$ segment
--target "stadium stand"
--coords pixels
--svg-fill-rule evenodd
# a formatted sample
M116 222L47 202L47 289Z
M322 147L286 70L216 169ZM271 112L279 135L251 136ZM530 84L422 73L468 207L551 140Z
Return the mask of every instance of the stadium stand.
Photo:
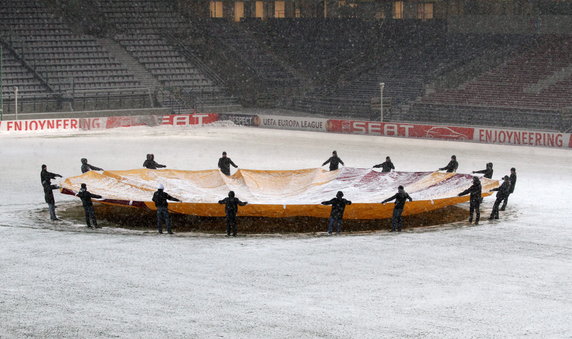
M271 19L264 21L251 19L242 21L242 25L264 45L269 47L271 51L297 69L307 74L310 79L320 81L327 74L331 73L342 65L353 62L357 58L362 57L371 45L372 41L376 41L379 23L348 19L325 19L313 18L311 19Z
M23 65L21 61L17 59L13 52L8 48L3 48L3 53L2 57L3 63L3 68L2 72L3 78L3 88L2 88L4 97L11 95L17 86L20 94L24 96L44 95L48 95L51 93L48 87L31 71Z
M434 32L435 28L418 32L410 32L404 36L416 36L415 39L403 41L397 40L387 40L382 49L389 51L382 54L381 58L364 59L361 64L349 72L345 79L337 82L335 86L322 87L317 92L318 96L342 99L343 98L354 101L359 99L362 103L362 111L355 111L351 106L346 109L366 118L371 110L370 103L374 97L379 103L380 89L380 83L384 82L384 106L391 105L386 115L393 119L399 119L401 112L406 110L409 103L422 96L426 87L436 81L447 73L455 70L467 62L478 58L493 51L501 45L502 41L495 43L495 39L479 36L459 36L443 34ZM302 98L297 104L298 106L307 101L306 105L315 106L313 96L309 98ZM316 109L320 109L319 104Z
M225 20L205 20L201 22L210 33L215 37L221 41L228 50L232 51L235 57L239 59L256 73L261 80L268 84L279 86L296 86L298 81L294 75L277 59L264 48L260 46L258 42L249 31L244 29L242 25Z
M435 123L501 127L511 127L556 130L565 131L569 123L569 119L560 110L546 109L533 109L477 105L479 106L446 104L434 104L419 102L421 103L414 103L408 117L402 121L409 121Z
M40 1L30 0L22 0L11 2L2 2L0 18L0 30L4 44L20 60L31 67L37 78L49 88L54 98L58 99L61 103L66 101L71 104L73 97L82 98L82 105L86 106L85 99L90 98L97 100L103 96L117 96L134 94L145 97L143 88L136 94L133 88L139 88L140 84L124 67L110 56L108 52L99 45L96 40L86 35L74 33L65 23L62 18L57 17L53 12ZM45 96L46 89L35 84L36 91L27 91L26 95L40 99ZM122 93L123 88L128 91Z
M161 103L170 108L175 97L179 99L178 105L186 105L190 107L218 107L237 107L237 99L228 93L222 81L211 72L204 69L204 64L197 65L198 60L188 53L184 54L180 53L170 41L177 32L187 31L188 27L188 20L178 14L176 10L167 3L148 0L137 1L113 0L103 0L98 2L98 9L106 19L106 23L112 27L111 31L116 31L112 38L116 41L152 75L163 86L162 90L171 93L169 101Z
M463 84L459 88L437 92L424 98L424 102L433 102L457 104L502 106L536 108L555 108L572 104L572 97L559 95L557 88L566 91L566 83L570 81L570 74L565 79L544 88L538 88L538 92L534 90L535 85L556 73L569 67L572 63L570 56L572 52L572 38L544 37L536 41L536 46L527 51L522 53L503 64Z
M100 0L93 3L97 8L98 12L102 14L107 25L111 25L118 32L130 32L136 34L156 34L168 31L174 31L179 30L184 27L186 23L186 19L177 13L171 2L167 1L141 0L136 1L126 0Z
M196 18L189 18L186 30L170 36L172 42L181 54L190 54L194 57L200 59L202 64L208 69L215 72L220 79L231 88L233 93L241 98L242 105L251 105L263 107L276 106L283 98L292 96L295 91L303 91L308 82L301 71L276 55L273 50L261 41L242 23L237 23L224 19Z
M562 129L562 109L572 105L572 61L570 57L572 50L572 38L556 36L543 36L536 39L529 39L526 49L509 58L499 66L488 70L453 89L439 89L434 93L428 94L416 102L407 119L416 121L448 122L463 123L470 119L475 124L526 127L537 126L548 129Z
M316 29L309 25L310 32L301 35L306 36L322 36L321 43L316 46L323 46L321 51L313 50L312 54L325 55L330 51L334 51L331 59L325 58L314 59L313 69L330 68L330 72L323 70L317 74L320 87L293 101L293 107L297 109L311 110L320 113L331 111L333 107L324 103L331 102L339 102L335 107L336 114L359 116L366 118L372 113L372 99L376 97L379 103L379 83L385 82L384 104L399 105L415 98L421 94L424 83L430 79L444 60L437 55L441 38L433 39L445 35L445 27L442 22L432 22L420 25L408 25L401 22L388 22L381 25L375 22L352 20L324 20L328 23L322 34L311 34ZM330 36L330 31L337 31L329 26L338 28L346 33L340 42L335 39L336 33ZM367 32L367 37L357 38L361 32ZM340 61L349 58L350 62L340 64ZM294 53L304 55L305 51L301 50Z
M2 92L4 113L11 113L15 110L14 106L17 87L18 94L20 111L53 111L57 109L57 101L52 91L42 79L28 66L19 59L6 44L2 44Z
M562 130L572 128L569 123L572 104L572 38L560 35L532 34L525 35L451 32L445 20L329 18L306 17L296 18L244 18L238 23L225 14L226 18L208 18L207 6L201 14L192 13L200 7L173 0L94 0L60 1L21 0L0 2L0 41L3 46L4 71L2 94L9 107L16 86L25 111L164 106L176 111L195 108L220 111L239 108L238 102L259 107L275 107L312 113L375 120L379 111L380 83L384 83L384 110L386 120L544 128Z

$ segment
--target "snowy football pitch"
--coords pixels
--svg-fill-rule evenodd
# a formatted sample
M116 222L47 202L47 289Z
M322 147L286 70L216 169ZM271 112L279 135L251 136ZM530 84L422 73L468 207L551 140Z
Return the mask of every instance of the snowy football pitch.
M563 338L572 336L572 153L566 150L473 144L468 143L299 132L221 126L189 129L161 128L136 128L70 136L0 137L0 338L25 337L89 338L96 337L181 338L250 338L321 337L335 338L430 337L522 337ZM461 223L427 231L407 232L395 235L383 232L359 236L321 237L272 236L235 238L145 235L141 232L87 231L72 223L53 224L48 219L39 178L40 164L47 164L49 170L67 176L78 175L82 156L106 170L140 168L147 153L154 153L157 161L171 168L195 170L215 168L220 153L225 150L239 167L253 169L292 169L318 167L335 149L348 167L370 167L390 155L399 171L426 171L445 166L452 154L457 154L461 174L484 168L485 162L494 162L496 180L516 166L518 175L516 191L498 222L486 222L493 198L485 198L482 225L469 227ZM65 204L76 200L56 193L56 201Z

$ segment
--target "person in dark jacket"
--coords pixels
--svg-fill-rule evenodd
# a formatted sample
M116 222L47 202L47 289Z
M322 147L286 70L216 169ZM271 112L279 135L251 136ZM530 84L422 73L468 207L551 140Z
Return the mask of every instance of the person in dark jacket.
M225 206L226 219L227 225L226 229L227 233L227 237L231 235L231 229L233 238L237 235L237 228L236 215L238 210L238 206L244 206L248 204L248 202L243 202L236 198L234 192L230 191L225 199L219 201L218 204L224 204Z
M167 200L175 201L180 202L180 200L173 197L164 191L164 187L162 184L158 184L158 190L154 194L152 200L154 202L157 209L157 225L158 233L163 234L162 226L163 222L167 227L167 231L169 234L173 234L171 227L171 223L170 218L168 211L168 204Z
M489 220L498 219L499 219L499 207L501 202L508 196L510 188L510 179L507 175L503 177L503 182L500 187L491 190L491 192L493 191L497 191L496 199L494 204L493 207Z
M393 168L393 170L395 169L394 165L391 160L389 156L387 156L386 159L386 161L380 164L373 166L373 168L382 168L382 172L390 172Z
M395 232L397 229L397 232L401 232L402 226L402 218L401 216L407 199L412 202L412 198L405 191L403 186L399 186L398 191L395 195L381 202L382 205L390 201L395 200L395 205L392 218L392 227L391 232Z
M221 159L220 157L218 163L218 168L220 169L222 173L228 176L230 176L231 175L230 170L230 165L231 165L236 168L238 167L231 159L227 157L227 153L223 151Z
M88 164L88 160L86 158L82 158L81 161L82 165L81 166L81 172L83 173L87 172L91 170L98 171L103 171L103 169L92 165Z
M157 163L154 159L154 154L147 154L146 159L143 164L143 168L144 167L148 169L153 169L164 168L167 166Z
M42 186L49 185L51 185L51 180L56 178L57 177L62 177L61 175L53 173L47 171L47 165L43 164L41 167L41 172L40 177L41 175L41 180Z
M469 223L471 223L473 219L473 213L475 212L476 216L475 221L476 226L479 222L480 218L480 206L482 199L482 188L480 180L477 176L473 176L473 184L469 188L458 194L458 196L462 196L470 193L470 212Z
M59 221L60 219L56 216L55 209L56 208L55 203L55 199L53 194L53 190L59 188L59 186L57 185L52 185L48 182L44 181L42 183L44 191L44 195L45 201L48 205L50 215L50 219L54 221Z
M493 164L494 163L490 162L486 164L486 169L472 172L474 174L484 174L484 176L482 177L486 178L491 179L493 175Z
M344 162L339 158L336 151L332 151L332 156L326 161L321 165L323 166L329 163L329 170L332 171L337 170L339 166L339 164L341 164L345 166Z
M76 195L81 199L85 214L86 220L86 224L88 228L101 228L97 224L97 222L91 198L101 199L102 197L99 195L90 193L87 189L86 183L82 183L80 190Z
M503 199L503 203L501 209L500 207L500 211L504 211L506 208L508 201L509 196L514 192L515 187L517 179L516 171L515 167L511 168L510 181L509 191L505 199Z
M342 191L338 191L335 198L328 201L324 201L320 204L325 205L332 205L332 207L329 219L327 233L331 235L335 226L336 229L336 234L340 234L342 228L343 222L343 217L346 205L351 205L352 202L343 198L344 195Z
M454 154L453 156L452 154L451 159L447 166L443 167L444 168L439 168L439 170L444 170L449 173L453 172L457 172L456 171L458 167L458 163Z

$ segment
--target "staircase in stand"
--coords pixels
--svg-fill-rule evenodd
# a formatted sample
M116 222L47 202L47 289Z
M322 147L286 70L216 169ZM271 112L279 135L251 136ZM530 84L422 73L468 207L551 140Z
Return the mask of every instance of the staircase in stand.
M123 64L135 77L143 86L148 88L153 92L162 87L158 80L142 65L134 58L118 43L110 39L99 39L98 41L103 47L107 49L110 54L114 56L114 58Z

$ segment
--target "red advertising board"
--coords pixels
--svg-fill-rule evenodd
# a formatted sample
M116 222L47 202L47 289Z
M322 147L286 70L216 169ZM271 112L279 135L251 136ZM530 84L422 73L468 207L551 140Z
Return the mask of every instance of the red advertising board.
M218 114L214 113L195 113L193 114L164 115L162 118L161 125L184 126L209 124L218 121Z
M128 127L141 126L155 126L162 125L179 126L200 125L212 123L218 120L218 114L212 113L195 113L193 114L163 115L164 116L151 115L129 116L124 116L108 117L107 120L106 128Z
M327 129L330 132L371 135L394 136L406 137L429 138L452 140L473 140L473 133L474 129L469 127L458 127L431 125L423 125L403 123L392 123L369 121L341 120L328 120Z
M125 127L144 126L156 126L160 125L165 126L184 126L209 124L218 120L218 114L214 113L196 113L192 114L185 114L159 115L139 115L119 117L111 117L107 118L107 128Z
M59 119L40 119L18 120L0 121L0 132L31 132L57 130L79 130L102 129L106 128L105 123L107 118L63 118Z
M214 113L197 113L193 114L171 115L163 115L113 116L109 117L87 118L36 119L0 121L0 132L39 132L62 131L109 129L121 127L148 126L168 125L173 126L181 126L200 125L212 123L218 120L218 114Z
M371 135L442 139L447 140L473 141L483 143L536 146L560 148L572 148L572 134L564 133L541 131L534 131L503 129L463 127L453 126L411 124L407 123L391 123L371 121L341 120L328 120L327 127L328 132Z
M151 115L147 115L145 116L116 116L108 117L106 123L106 127L107 129L123 127L146 126L158 126L162 116Z

